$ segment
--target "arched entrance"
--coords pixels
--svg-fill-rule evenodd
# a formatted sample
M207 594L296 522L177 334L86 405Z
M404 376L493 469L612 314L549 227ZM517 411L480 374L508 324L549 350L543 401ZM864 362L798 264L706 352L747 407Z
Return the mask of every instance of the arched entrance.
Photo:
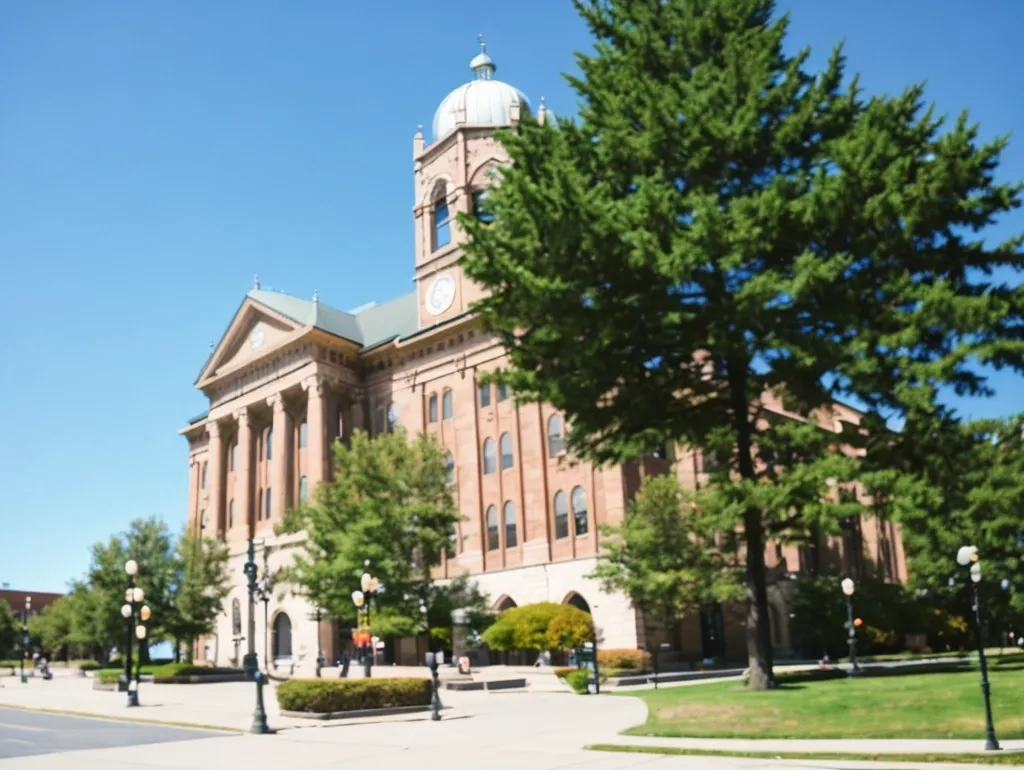
M590 605L584 597L573 590L563 601L563 603L573 606L589 614L592 614Z
M292 625L289 617L285 612L280 612L274 618L272 632L271 654L274 662L291 660L292 655Z
M500 613L512 608L514 608L518 606L516 602L510 597L504 594L494 605L494 611Z

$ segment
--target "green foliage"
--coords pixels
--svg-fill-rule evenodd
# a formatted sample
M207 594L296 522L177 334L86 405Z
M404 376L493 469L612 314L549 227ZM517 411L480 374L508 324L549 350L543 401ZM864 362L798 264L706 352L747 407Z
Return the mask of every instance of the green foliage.
M634 606L658 620L665 627L672 627L684 614L698 610L706 602L738 600L742 595L734 554L720 549L718 543L726 539L719 536L718 517L710 520L682 489L675 476L665 475L645 479L624 520L620 526L603 526L602 551L591 577L599 581L607 592L622 592L629 596Z
M488 596L480 591L478 584L467 573L455 577L441 585L431 585L427 613L431 637L445 647L451 646L452 637L452 622L451 615L454 610L461 609L466 612L466 627L469 632L479 634L494 622L494 614L490 609L490 602Z
M213 630L224 601L230 591L229 578L227 573L228 547L212 538L198 538L186 530L177 541L174 557L174 582L172 588L171 612L163 624L166 631L173 639L185 642L190 649L196 638Z
M102 664L96 661L83 661L77 666L80 671L87 672L94 671L98 670L102 668Z
M509 353L510 368L497 374L525 402L550 403L568 418L570 451L597 461L621 461L667 441L718 454L724 466L715 479L723 532L742 532L754 644L750 652L756 688L769 687L772 663L763 559L765 538L800 537L817 520L830 529L840 511L822 501L827 477L850 478L854 461L837 453L837 443L863 444L864 434L773 425L758 402L774 391L803 416L839 397L857 400L869 409L865 423L875 434L919 400L921 384L952 383L961 394L986 395L977 363L1024 369L1024 342L1020 338L1024 290L1007 277L1022 270L1021 237L990 246L973 234L1020 203L1020 186L994 182L1005 138L981 144L965 113L949 126L923 105L923 87L865 100L854 78L844 88L845 60L839 47L817 74L806 69L810 53L785 44L789 18L776 16L772 0L574 0L596 44L593 52L576 54L581 76L568 78L580 101L579 118L554 128L528 119L499 137L511 160L489 198L496 219L488 224L462 214L466 275L488 291L474 308Z
M633 671L650 671L652 662L650 653L644 650L632 649L599 648L597 657L599 666L602 670Z
M203 666L184 663L169 663L153 668L150 672L153 676L156 684L172 681L178 677L198 677L219 676L231 674L235 675L241 673L241 669L225 667Z
M372 573L387 589L376 597L375 631L386 635L416 633L424 630L419 601L429 598L429 572L450 549L458 516L448 478L443 449L429 436L410 437L402 430L372 438L356 430L349 445L334 442L334 479L316 487L311 504L286 513L280 532L308 532L304 552L279 573L279 580L301 590L311 602L323 608L330 617L354 621L355 609L350 595L357 587L367 559Z
M586 641L592 641L594 634L592 619L588 614L573 606L548 602L543 602L511 608L501 613L492 625L481 634L482 641L494 650L525 650L538 652L545 650L566 650L582 646Z
M7 601L0 599L0 659L14 656L15 651L19 649L21 632L20 624Z
M277 687L276 692L280 709L287 711L318 713L329 713L370 709L377 709L429 705L431 701L431 684L429 680L409 678L381 678L352 680L301 679L284 682Z
M589 684L591 676L590 671L579 669L572 671L565 676L565 680L577 694L587 694L589 691Z
M69 597L61 597L44 608L42 612L29 618L28 626L31 637L36 640L43 650L53 657L63 648L72 643L73 617L73 600Z

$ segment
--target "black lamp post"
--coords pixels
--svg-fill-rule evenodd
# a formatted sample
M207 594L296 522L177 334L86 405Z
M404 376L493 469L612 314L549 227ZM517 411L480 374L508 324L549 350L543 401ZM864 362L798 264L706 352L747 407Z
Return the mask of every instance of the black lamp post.
M264 676L259 669L258 656L255 650L255 601L257 589L257 566L255 562L255 544L253 538L249 536L247 559L243 569L248 579L248 650L243 660L243 667L246 677L256 684L256 704L253 714L253 721L249 731L254 734L267 734L271 732L268 726L263 696Z
M431 639L428 615L428 608L425 601L421 601L419 607L423 620L427 641L426 663L431 672L431 702L432 710L431 717L432 721L440 721L442 704L439 695L439 665L443 656L443 652L436 653L431 650Z
M374 653L372 648L371 609L375 596L384 590L378 579L372 576L368 572L364 572L360 579L361 590L357 590L352 593L352 599L357 611L358 626L365 636L366 641L361 645L364 665L364 676L369 679L372 675L372 669ZM363 563L367 569L370 565L369 559Z
M995 733L990 697L990 688L984 646L984 637L983 626L980 609L980 598L979 585L982 577L977 548L973 546L963 546L958 550L957 557L958 564L963 567L968 567L972 585L973 603L977 633L981 686L984 701L986 724L986 750L996 750L1000 749Z
M127 560L124 569L129 578L129 585L125 592L125 603L121 608L121 613L126 622L125 668L122 676L127 694L127 704L130 708L139 706L138 692L141 674L142 654L142 642L146 639L147 630L144 624L151 616L150 608L143 604L145 597L143 589L134 584L139 570L136 560ZM134 681L132 675L132 650L133 638L138 640L138 657Z
M267 572L267 566L265 562L263 578L257 583L256 590L256 599L264 604L264 668L268 670L269 664L269 603L272 593L272 582Z
M855 622L853 612L852 598L855 592L855 584L853 580L849 578L845 578L841 582L842 591L845 597L847 612L848 642L851 665L851 675L858 675L860 671L856 656L856 639Z
M315 673L316 678L322 678L322 669L325 664L325 657L323 653L320 630L322 621L324 617L323 609L317 605L310 617L316 624L317 651Z
M22 615L22 636L20 670L20 680L22 684L27 684L27 677L24 667L24 662L28 649L29 636L28 635L28 618L31 611L31 596L26 596L24 608Z

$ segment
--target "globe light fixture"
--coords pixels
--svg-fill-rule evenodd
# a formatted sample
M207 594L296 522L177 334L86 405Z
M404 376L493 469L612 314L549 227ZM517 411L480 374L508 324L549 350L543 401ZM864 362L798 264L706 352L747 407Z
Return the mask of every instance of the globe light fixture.
M967 566L978 559L977 550L976 546L963 546L958 550L956 558L957 562L960 566Z
M969 572L970 577L973 583L978 583L981 581L982 575L981 565L976 562L971 565Z
M126 573L131 577L135 577L138 573L138 563L134 560L128 560L125 564L124 568Z
M146 627L140 624L135 627L135 635L137 639L141 641L146 638Z
M133 599L135 603L140 603L144 601L145 595L143 589L139 587L135 587L132 589L133 593Z
M360 579L360 585L364 593L371 591L371 587L373 579L369 573L363 573Z
M357 608L361 608L366 600L362 591L357 590L352 593L351 597L353 602Z
M151 609L147 606L143 606L140 611L140 618L145 622L149 620L151 616Z
M123 618L128 619L132 616L132 609L131 605L126 603L126 604L122 605L121 610L121 614Z
M848 597L852 597L855 592L855 584L853 580L849 578L844 578L841 583L841 586L843 594Z

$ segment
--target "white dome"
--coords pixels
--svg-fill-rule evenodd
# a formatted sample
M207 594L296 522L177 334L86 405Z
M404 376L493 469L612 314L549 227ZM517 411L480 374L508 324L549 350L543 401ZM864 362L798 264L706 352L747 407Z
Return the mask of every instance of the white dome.
M471 62L470 67L477 74L475 79L455 89L445 97L435 113L433 124L433 135L435 140L448 133L458 125L511 125L513 108L517 107L521 116L531 108L526 96L518 88L492 78L496 67L486 52L482 42L481 51Z

